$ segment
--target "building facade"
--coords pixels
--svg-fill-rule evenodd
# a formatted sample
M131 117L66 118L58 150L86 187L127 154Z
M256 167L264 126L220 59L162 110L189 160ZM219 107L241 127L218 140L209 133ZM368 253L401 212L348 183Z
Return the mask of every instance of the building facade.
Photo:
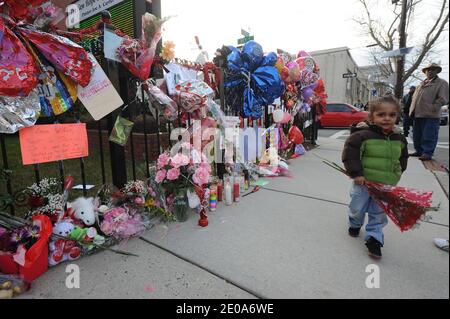
M389 91L393 93L393 78L394 74L390 65L388 64L383 64L379 65L372 65L360 67L360 69L367 77L369 82L370 88L370 100L375 98L387 94Z
M320 68L320 74L325 83L329 102L337 102L353 104L360 100L364 103L368 102L371 97L371 85L366 74L365 74L356 63L351 55L348 47L337 48L317 51L308 52L316 61ZM357 77L344 78L343 74L352 74L355 73Z

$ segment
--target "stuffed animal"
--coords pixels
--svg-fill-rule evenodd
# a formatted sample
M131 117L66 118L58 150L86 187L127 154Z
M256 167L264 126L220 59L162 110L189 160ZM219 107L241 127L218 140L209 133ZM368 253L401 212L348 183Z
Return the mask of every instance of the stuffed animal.
M89 250L91 250L96 245L101 245L105 242L105 238L102 236L98 235L97 230L93 227L85 228L75 227L70 234L69 237L74 240L78 241L82 241L86 244L82 244Z
M57 239L50 242L49 247L49 265L55 265L67 260L74 260L80 257L81 253L81 248L77 246L76 241L72 240L61 239ZM53 233L60 236L67 237L71 234L75 227L73 223L70 219L65 219L56 223L53 228Z
M71 218L82 221L84 225L89 226L95 225L96 220L98 223L98 215L96 209L96 204L93 197L88 198L80 197L73 202L69 205L72 211L70 214Z

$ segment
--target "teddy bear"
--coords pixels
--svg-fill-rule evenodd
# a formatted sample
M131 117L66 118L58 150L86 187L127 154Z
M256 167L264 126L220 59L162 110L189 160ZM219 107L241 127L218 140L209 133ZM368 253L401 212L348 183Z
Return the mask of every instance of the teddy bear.
M80 197L73 202L68 205L69 212L68 214L70 218L74 219L76 224L81 227L86 226L91 226L98 222L98 218L97 207L98 205L96 200L92 197L88 198Z
M53 266L67 260L74 260L80 257L81 253L81 249L74 240L69 240L58 238L58 239L51 241L49 245L49 264ZM72 233L75 228L75 226L70 219L66 219L57 222L53 228L53 234L64 237L68 237Z

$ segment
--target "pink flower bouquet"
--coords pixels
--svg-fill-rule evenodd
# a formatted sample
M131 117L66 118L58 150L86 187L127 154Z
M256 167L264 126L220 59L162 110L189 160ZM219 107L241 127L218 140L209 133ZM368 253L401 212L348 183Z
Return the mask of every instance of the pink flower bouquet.
M206 156L198 152L190 146L188 154L178 153L172 156L167 152L160 155L157 161L157 170L155 180L158 184L160 184L170 193L174 193L178 190L186 191L188 188L193 189L197 186L202 186L208 183L211 175L211 167Z

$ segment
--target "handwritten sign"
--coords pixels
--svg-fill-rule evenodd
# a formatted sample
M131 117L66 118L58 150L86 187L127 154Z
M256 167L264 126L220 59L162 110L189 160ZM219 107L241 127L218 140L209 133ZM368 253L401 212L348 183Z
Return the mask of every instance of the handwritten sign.
M85 122L75 124L61 124L37 125L20 130L19 133L23 165L42 163L84 157L88 156L88 140L86 126Z
M94 61L94 72L91 77L91 80L88 86L84 87L78 86L78 97L88 111L95 120L99 120L119 107L123 105L123 101L101 67L91 54L92 61Z

